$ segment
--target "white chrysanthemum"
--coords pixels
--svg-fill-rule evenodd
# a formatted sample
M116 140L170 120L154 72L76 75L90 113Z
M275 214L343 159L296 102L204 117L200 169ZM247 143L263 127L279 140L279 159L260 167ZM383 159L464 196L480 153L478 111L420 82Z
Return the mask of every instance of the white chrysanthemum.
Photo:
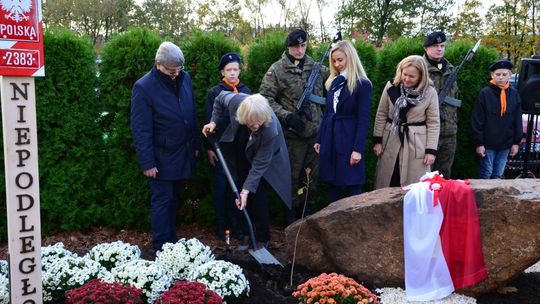
M396 304L421 303L416 301L408 301L404 290L400 288L383 288L379 289L375 289L379 296L381 304ZM475 304L478 302L474 298L465 296L460 294L452 293L452 294L442 299L435 301L430 301L420 302L423 304Z
M108 282L112 282L112 277L109 271L108 271L97 262L87 258L80 257L64 256L64 257L49 261L47 269L42 273L43 289L43 296L45 301L62 300L66 291L82 286L87 282L93 279L101 279Z
M0 275L3 275L7 276L9 275L9 271L8 262L5 260L0 260Z
M8 276L3 274L0 274L0 304L9 304L10 302L9 284L9 280ZM6 262L6 266L7 266L7 262L3 260L1 262Z
M141 252L138 246L127 243L120 241L115 241L117 242L99 244L93 247L85 256L86 257L93 260L98 262L109 271L113 268L121 264L126 263L130 261L140 259Z
M143 296L147 299L148 303L152 303L164 292L168 290L173 281L171 277L168 276L162 265L156 262L139 259L140 260L134 260L124 264L122 264L112 269L112 273L114 280L122 284L129 284L141 289L143 292Z
M185 280L191 271L201 265L215 259L209 247L205 245L195 238L193 238L188 240L182 239L175 243L165 243L161 251L157 252L156 257L156 262L160 263L165 269L170 277L176 280Z
M65 248L62 242L55 243L57 244L41 247L42 269L43 272L46 272L50 265L54 262L64 257L77 257L77 254L73 253Z
M208 288L219 294L222 298L231 299L237 298L244 293L248 294L250 289L248 281L243 273L242 268L232 263L220 260L214 260L197 267L189 276L187 280L201 282L208 286Z

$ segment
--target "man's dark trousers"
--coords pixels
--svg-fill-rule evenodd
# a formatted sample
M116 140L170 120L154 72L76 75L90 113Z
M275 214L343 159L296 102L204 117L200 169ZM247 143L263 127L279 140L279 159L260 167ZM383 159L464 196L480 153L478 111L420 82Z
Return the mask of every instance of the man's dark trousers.
M151 226L153 238L153 247L155 251L161 250L164 243L176 243L178 239L176 235L176 218L180 195L185 185L185 180L165 180L149 179L149 184L152 193L151 198Z

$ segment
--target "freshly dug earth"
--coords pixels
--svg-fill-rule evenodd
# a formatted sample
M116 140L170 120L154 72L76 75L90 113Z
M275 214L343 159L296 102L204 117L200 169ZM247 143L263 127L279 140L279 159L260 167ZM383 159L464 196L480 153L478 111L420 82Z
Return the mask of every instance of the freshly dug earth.
M251 291L249 295L232 302L236 304L298 304L298 302L291 294L297 286L317 274L295 264L291 283L291 265L288 260L285 250L283 227L271 226L272 241L269 250L277 259L281 261L284 267L272 265L261 265L257 262L247 253L235 251L238 242L232 239L232 251L229 257L226 253L225 243L216 237L212 228L192 224L190 225L182 225L178 230L178 236L189 239L195 237L211 248L217 258L227 259L243 268L244 272L250 283ZM118 240L140 246L143 258L154 259L151 250L151 235L147 232L128 230L115 231L105 228L96 228L87 232L67 232L59 233L43 238L42 246L50 245L61 241L67 249L82 255L95 245ZM540 273L523 273L507 285L517 288L517 292L513 292L505 294L493 293L484 295L477 299L478 304L540 304ZM0 259L7 259L8 255L7 244L0 244ZM373 286L366 282L359 282L371 290L382 286Z

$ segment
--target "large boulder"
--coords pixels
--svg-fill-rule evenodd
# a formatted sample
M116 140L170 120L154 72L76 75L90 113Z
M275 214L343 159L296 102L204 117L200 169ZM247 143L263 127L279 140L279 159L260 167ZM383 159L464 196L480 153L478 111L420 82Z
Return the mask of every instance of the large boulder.
M399 188L385 188L341 200L302 220L294 223L286 228L287 250L291 258L296 247L296 262L316 272L337 272L356 278L359 282L366 281L378 287L404 287L403 242L403 199L405 192ZM495 290L517 276L527 268L540 260L540 181L533 179L517 179L513 180L471 180L471 186L474 190L479 213L485 263L488 270L488 278L474 286L457 291L470 296L476 296Z

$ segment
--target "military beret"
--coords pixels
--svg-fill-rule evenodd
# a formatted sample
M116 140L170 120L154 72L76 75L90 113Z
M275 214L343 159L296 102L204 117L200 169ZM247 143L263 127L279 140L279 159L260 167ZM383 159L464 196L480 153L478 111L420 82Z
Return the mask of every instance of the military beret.
M505 69L512 70L513 66L512 62L511 62L507 60L500 60L490 65L489 68L490 71L494 71L498 69Z
M430 34L425 38L423 46L426 47L436 44L445 42L446 41L446 37L444 33L439 31L435 31Z
M289 33L285 42L285 46L289 47L290 46L294 46L298 45L307 41L307 33L303 30L299 28L295 29Z
M229 53L224 54L221 58L218 68L218 70L222 70L228 63L233 62L238 62L240 65L240 59L239 55L233 52L229 52Z

